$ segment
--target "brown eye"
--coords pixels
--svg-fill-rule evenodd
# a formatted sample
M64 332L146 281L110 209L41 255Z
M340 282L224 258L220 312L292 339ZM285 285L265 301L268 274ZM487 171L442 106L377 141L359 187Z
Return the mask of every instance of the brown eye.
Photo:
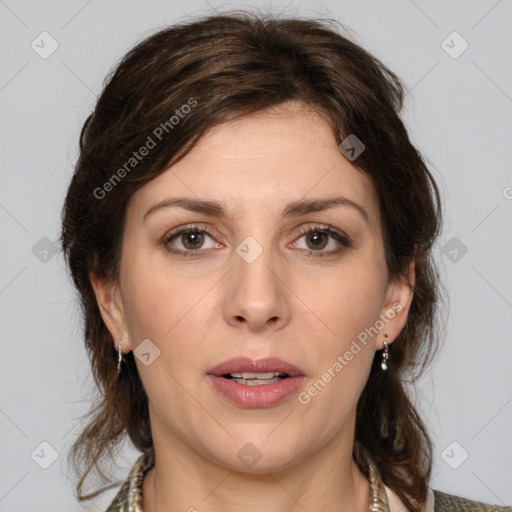
M187 249L191 250L200 249L204 242L204 233L197 231L187 231L180 234L182 245Z
M205 250L215 248L217 245L212 234L210 234L208 230L194 226L190 226L181 229L167 236L163 241L164 245L171 253L192 256L205 252Z
M316 226L310 229L304 230L294 244L295 248L301 249L308 252L308 257L311 255L319 256L332 255L342 252L343 249L351 247L351 239L344 233L335 231L329 226L324 227Z
M315 250L323 249L326 247L329 240L329 236L324 232L317 231L313 231L306 234L306 241L308 248Z

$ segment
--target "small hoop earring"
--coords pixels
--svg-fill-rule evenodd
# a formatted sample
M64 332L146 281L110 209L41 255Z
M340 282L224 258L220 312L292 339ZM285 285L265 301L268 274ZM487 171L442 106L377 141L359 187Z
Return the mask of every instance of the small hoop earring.
M384 350L382 354L382 358L381 367L383 371L387 371L388 367L387 362L389 358L389 346L387 342L388 341L384 341ZM384 337L387 338L389 337L388 333L384 333Z
M123 359L122 352L122 340L119 341L118 350L118 358L117 373L119 376L120 371L121 363Z

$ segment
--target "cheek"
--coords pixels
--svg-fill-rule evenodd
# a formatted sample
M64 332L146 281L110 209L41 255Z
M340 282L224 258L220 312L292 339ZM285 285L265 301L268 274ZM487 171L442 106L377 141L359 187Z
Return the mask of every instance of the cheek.
M314 278L298 278L294 291L305 305L303 318L318 326L313 332L322 332L325 336L324 341L339 349L357 337L364 329L373 325L379 317L385 287L384 276L376 265L367 264L360 258L353 257L352 261L347 261L334 272L317 274Z
M200 345L194 332L198 328L196 321L202 308L197 308L198 301L208 290L207 283L199 282L194 287L186 280L170 276L169 272L147 263L141 264L134 260L130 261L126 260L126 269L130 269L122 278L123 301L128 332L135 355L137 355L137 347L143 340L148 339L159 349L158 356L148 367L135 357L139 374L151 403L160 416L167 416L170 403L174 415L184 418L195 410L192 403L188 401L183 389L193 389L200 369L196 362L200 359Z
M121 277L126 320L129 332L135 344L141 339L148 338L162 341L167 338L172 339L172 334L186 320L189 313L198 314L194 307L211 286L208 278L196 280L172 272L159 255L153 257L144 254L144 251L132 251L128 248L123 259L122 272Z
M375 354L373 337L375 333L371 328L379 317L382 297L382 277L374 270L365 272L364 277L355 272L340 272L336 280L325 280L323 289L309 294L306 302L316 305L314 313L308 312L309 325L305 325L303 329L317 333L314 340L308 340L316 348L312 353L318 373L310 381L308 386L299 398L299 403L303 405L303 414L310 420L306 423L311 430L311 435L320 428L327 435L336 433L355 412L356 405L366 383Z
M354 257L330 276L322 275L320 279L303 281L297 293L307 306L303 310L301 331L313 333L313 339L306 340L308 345L316 348L310 352L318 372L311 381L309 386L299 401L307 409L303 412L312 419L313 425L317 426L317 421L324 422L323 428L336 430L355 406L366 382L375 353L373 337L376 333L371 328L379 318L385 286L385 276L375 261L368 261ZM327 410L332 411L327 415L321 412Z

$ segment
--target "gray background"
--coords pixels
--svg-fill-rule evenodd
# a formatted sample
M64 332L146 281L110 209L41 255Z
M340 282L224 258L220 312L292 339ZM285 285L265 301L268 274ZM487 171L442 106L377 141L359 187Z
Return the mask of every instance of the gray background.
M450 298L445 345L431 370L418 384L417 402L429 425L435 446L434 488L488 502L512 505L512 337L512 247L511 224L512 199L511 146L512 125L511 0L451 1L379 0L325 2L257 2L262 9L276 12L336 18L353 30L356 40L399 74L410 88L403 117L439 183L444 199L446 225L436 250ZM0 301L2 343L0 401L0 511L78 511L83 508L73 498L73 481L65 458L93 394L88 364L82 344L74 291L66 275L61 255L52 255L52 242L58 237L60 209L77 155L79 129L90 111L107 72L133 44L156 29L195 14L211 13L244 4L199 1L30 1L0 0L1 61L0 94L0 141L2 152L0 203L1 234ZM125 445L116 474L123 481L138 452ZM84 507L93 511L104 510L117 490L113 489ZM50 36L39 36L46 30L57 43L59 48L44 60L31 46L34 40L39 52L51 50ZM470 46L460 55L464 42L449 34L456 30Z

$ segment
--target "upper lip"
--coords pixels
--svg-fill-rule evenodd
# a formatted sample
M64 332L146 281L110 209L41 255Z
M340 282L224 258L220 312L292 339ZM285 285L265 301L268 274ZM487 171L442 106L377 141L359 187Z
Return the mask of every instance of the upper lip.
M255 360L244 356L240 356L225 361L210 369L207 373L216 376L221 376L232 373L243 372L265 373L272 372L285 373L292 377L305 375L301 369L294 365L278 358L274 357L268 357Z

